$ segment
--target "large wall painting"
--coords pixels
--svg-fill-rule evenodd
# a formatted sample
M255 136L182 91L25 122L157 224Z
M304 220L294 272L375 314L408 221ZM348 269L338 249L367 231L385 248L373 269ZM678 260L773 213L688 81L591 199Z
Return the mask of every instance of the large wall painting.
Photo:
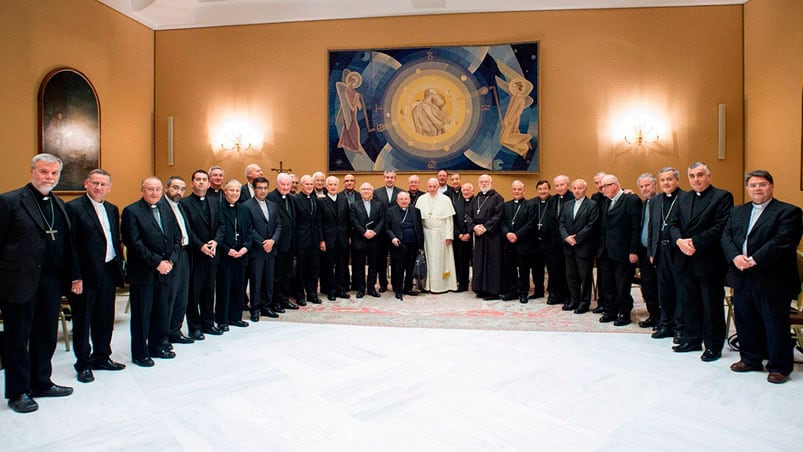
M402 171L430 171L438 169L468 171L539 172L539 167L538 42L504 45L329 51L328 105L329 171L381 171L387 169Z
M48 73L40 86L39 97L39 152L49 153L58 156L64 164L57 190L63 193L78 193L84 191L83 182L89 171L100 167L100 112L98 99L93 86L83 74L75 69L61 68Z

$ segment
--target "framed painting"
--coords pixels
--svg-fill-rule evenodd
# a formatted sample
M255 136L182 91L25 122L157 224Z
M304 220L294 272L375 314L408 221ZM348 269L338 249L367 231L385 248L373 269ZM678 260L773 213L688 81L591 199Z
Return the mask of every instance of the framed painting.
M64 165L57 189L57 193L75 193L84 191L83 182L87 173L91 170L100 167L100 107L94 87L85 75L75 69L61 68L48 73L40 85L38 100L39 138L39 152L56 155L62 160Z
M499 45L401 48L393 49L334 50L329 52L328 99L328 171L429 171L440 170L506 172L538 172L540 151L539 122L539 67L538 42Z

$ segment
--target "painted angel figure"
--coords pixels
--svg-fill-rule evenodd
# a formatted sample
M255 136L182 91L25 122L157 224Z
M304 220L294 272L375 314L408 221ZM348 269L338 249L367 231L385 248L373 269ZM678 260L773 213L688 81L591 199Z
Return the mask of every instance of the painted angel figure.
M338 143L338 147L355 152L361 151L360 130L357 118L357 111L363 109L362 95L356 89L361 86L363 80L360 73L351 71L347 69L343 71L342 81L336 83L336 90L340 104L340 108L336 121L343 121Z
M500 136L500 144L524 157L531 148L532 135L520 132L519 127L520 119L524 110L532 105L534 101L529 95L533 89L533 84L508 66L500 62L498 66L506 80L496 77L497 85L509 94L510 98L502 121L502 128Z

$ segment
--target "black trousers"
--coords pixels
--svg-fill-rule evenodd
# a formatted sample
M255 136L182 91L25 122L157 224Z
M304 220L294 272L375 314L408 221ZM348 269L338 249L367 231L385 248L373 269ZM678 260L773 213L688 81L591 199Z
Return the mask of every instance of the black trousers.
M624 262L611 260L606 252L597 260L598 270L598 281L599 303L603 308L605 313L622 315L628 318L633 307L633 299L630 292L634 273L634 265L628 261Z
M56 347L60 306L60 278L56 275L41 275L39 282L39 286L32 299L24 303L0 303L4 321L4 347L5 397L11 399L22 393L26 393L32 390L44 390L51 386L52 365L51 360Z
M568 285L566 280L565 265L565 258L562 246L558 249L554 249L547 252L545 256L547 269L549 277L548 280L548 290L550 298L554 298L560 302L564 302L565 298L568 293Z
M379 284L381 288L387 288L388 284L388 265L389 247L391 246L388 239L384 233L383 233L376 237L378 247L377 254L378 255L377 259L376 268Z
M187 308L187 319L189 332L200 331L214 326L214 309L215 287L219 261L199 252L193 251L192 257L189 290L189 298Z
M367 287L370 290L375 290L375 288L382 259L386 259L386 251L383 253L378 245L369 244L366 248L360 249L352 249L352 263L353 285L356 291L361 292L365 292ZM365 268L367 262L368 268L367 275Z
M724 282L719 278L702 276L686 267L679 271L680 302L682 313L685 323L682 342L696 344L704 343L706 350L719 351L723 348L725 339L724 296Z
M504 273L505 283L506 288L502 293L513 295L527 295L529 291L530 282L530 274L532 266L532 256L527 254L519 254L514 244L507 243L505 246Z
M654 259L657 274L658 296L661 312L660 326L666 328L681 332L684 327L684 322L679 300L680 292L678 288L677 273L673 265L673 253L677 252L675 246L670 241L666 240L658 244L657 250Z
M412 275L418 251L416 243L400 243L398 247L391 244L390 248L390 252L392 268L392 285L395 292L411 291L413 278Z
M276 305L289 303L290 294L295 295L294 266L293 264L294 258L292 251L277 253L276 258L274 276L274 292L273 301Z
M83 291L81 295L70 295L70 301L73 329L73 350L76 357L75 369L80 372L95 361L108 359L111 354L111 344L115 313L115 276L119 270L119 264L116 260L106 264L97 284L90 285L84 280Z
M794 351L793 342L790 337L789 318L789 299L782 296L764 295L753 288L749 278L745 278L741 286L735 289L733 298L734 316L738 336L741 361L750 366L760 366L764 358L768 360L766 369L771 372L778 372L788 376L792 371L794 364L793 355Z
M537 247L535 252L532 256L532 262L531 266L532 270L532 277L534 288L534 294L545 294L545 278L546 256L545 252L541 247Z
M348 248L343 248L339 246L335 246L327 249L326 253L321 253L321 258L322 266L320 270L321 292L332 296L338 292L346 293L349 289L348 252Z
M221 264L218 270L217 299L215 309L215 320L220 325L227 325L232 322L242 320L242 315L245 304L246 274L248 262L248 257L233 258L229 256L223 256L221 259Z
M467 291L470 282L469 275L469 269L472 256L472 241L470 240L465 242L457 238L452 243L455 262L455 269L458 288L466 289Z
M316 246L314 247L298 249L296 254L297 262L297 272L298 284L297 291L299 295L296 299L303 299L306 292L306 299L310 300L317 297L318 287L319 268L320 256L320 249Z
M177 260L174 264L173 269L170 273L175 273L171 292L170 305L169 335L181 335L181 329L187 310L189 295L190 273L190 266L189 253L185 246L179 253Z
M655 265L651 263L645 247L639 245L638 250L638 263L640 275L640 289L650 317L657 320L661 318L661 308L659 303L657 271Z
M140 360L151 356L168 345L169 318L169 301L172 284L172 272L162 275L154 270L157 275L153 285L130 285L130 326L132 358Z
M566 276L570 299L570 303L582 305L586 307L590 306L593 282L593 256L579 256L573 249L571 254L565 255L566 269Z
M255 254L250 257L249 265L250 297L250 311L253 315L257 313L262 309L272 308L273 304L274 277L276 257L276 252L266 253L261 250L257 252L252 250L248 254Z

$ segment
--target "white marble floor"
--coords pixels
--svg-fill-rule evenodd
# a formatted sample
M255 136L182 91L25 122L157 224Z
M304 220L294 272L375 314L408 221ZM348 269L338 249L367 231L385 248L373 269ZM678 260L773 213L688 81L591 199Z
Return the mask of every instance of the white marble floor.
M798 451L803 443L803 377L797 372L785 386L766 383L766 373L735 374L727 368L738 357L727 349L719 362L702 363L697 353L679 355L670 351L671 339L653 340L645 335L414 329L283 323L265 321L190 345L177 345L175 360L157 360L155 368L143 369L130 364L126 315L120 312L114 342L114 358L129 365L123 372L95 372L96 382L79 384L72 369L73 355L60 343L54 357L54 381L76 387L73 396L60 399L38 399L40 411L22 416L0 406L0 442L3 450L203 450L440 451L536 450L679 451Z

